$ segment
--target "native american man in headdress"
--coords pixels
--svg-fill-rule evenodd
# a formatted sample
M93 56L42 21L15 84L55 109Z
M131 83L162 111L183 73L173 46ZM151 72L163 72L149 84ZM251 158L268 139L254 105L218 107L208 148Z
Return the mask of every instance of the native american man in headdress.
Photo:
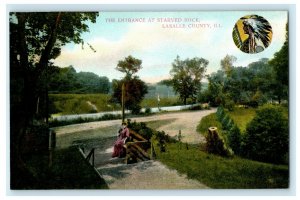
M258 53L262 51L269 46L270 42L271 42L270 33L272 33L272 29L268 21L263 18L263 17L256 15L252 15L250 16L241 18L243 25L244 34L248 34L248 38L242 42L240 49L244 52L249 53Z

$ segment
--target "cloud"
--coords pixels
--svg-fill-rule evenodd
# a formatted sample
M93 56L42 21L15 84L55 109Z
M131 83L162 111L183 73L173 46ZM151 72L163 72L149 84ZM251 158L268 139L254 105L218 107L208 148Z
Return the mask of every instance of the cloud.
M61 55L53 62L60 67L72 65L78 70L85 71L97 71L101 74L110 74L116 72L115 68L119 60L123 59L129 55L140 55L136 58L143 59L143 67L146 68L152 69L153 65L157 64L161 64L162 54L157 54L157 52L166 51L165 53L168 54L168 51L177 50L183 46L186 48L192 48L198 44L199 50L204 43L210 43L210 29L180 29L162 28L160 24L140 24L130 26L127 33L119 40L117 41L108 40L102 37L99 37L89 41L86 41L96 50L95 54L86 44L82 50L81 45L77 45L72 48L63 48ZM174 60L177 55L173 55Z
M182 59L196 57L202 57L210 61L207 71L209 73L220 69L220 60L228 54L233 55L237 57L237 66L244 66L261 58L266 57L272 57L274 53L280 49L285 39L285 29L286 19L280 15L279 18L272 18L268 19L273 29L273 39L271 45L262 53L254 55L243 53L235 46L232 37L232 24L218 29L212 28L162 28L162 25L158 23L150 24L132 24L123 28L128 30L117 40L109 40L99 32L99 36L87 41L96 50L95 54L86 44L83 50L80 45L73 45L72 48L68 47L63 48L61 55L53 62L57 65L62 67L66 66L73 65L77 71L90 71L102 76L106 76L110 78L120 78L124 75L115 69L119 60L122 60L129 55L131 55L143 61L142 65L143 67L138 74L142 79L148 82L155 82L169 77L169 72L173 61L178 54ZM222 23L222 19L217 19L220 21L203 21L202 23L214 24L215 23ZM90 30L96 33L97 30Z

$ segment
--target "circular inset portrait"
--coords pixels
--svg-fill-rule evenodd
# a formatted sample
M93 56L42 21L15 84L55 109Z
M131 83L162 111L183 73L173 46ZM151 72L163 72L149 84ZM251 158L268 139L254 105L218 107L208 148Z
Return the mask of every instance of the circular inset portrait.
M259 53L263 51L270 45L272 38L272 28L269 22L264 18L260 16L256 15L248 15L239 19L236 23L233 29L232 37L235 44L240 50L246 53L253 54Z

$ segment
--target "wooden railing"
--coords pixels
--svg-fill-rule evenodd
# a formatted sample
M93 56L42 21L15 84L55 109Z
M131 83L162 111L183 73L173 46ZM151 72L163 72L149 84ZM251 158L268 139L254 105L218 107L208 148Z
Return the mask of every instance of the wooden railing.
M141 135L130 129L129 128L130 134L130 138L128 142L124 145L124 147L126 150L126 156L125 161L127 164L132 163L139 162L143 161L150 160L150 156L147 151L148 150L152 147L151 142L143 137Z

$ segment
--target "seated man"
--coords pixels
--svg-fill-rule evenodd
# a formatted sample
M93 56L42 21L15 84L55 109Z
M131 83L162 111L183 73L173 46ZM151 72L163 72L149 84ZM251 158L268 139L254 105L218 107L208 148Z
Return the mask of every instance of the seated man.
M127 139L130 135L129 130L127 127L127 126L126 122L123 122L122 125L121 129L119 130L119 134L117 139L114 144L114 147L112 157L124 157L126 152L123 146L125 143Z

